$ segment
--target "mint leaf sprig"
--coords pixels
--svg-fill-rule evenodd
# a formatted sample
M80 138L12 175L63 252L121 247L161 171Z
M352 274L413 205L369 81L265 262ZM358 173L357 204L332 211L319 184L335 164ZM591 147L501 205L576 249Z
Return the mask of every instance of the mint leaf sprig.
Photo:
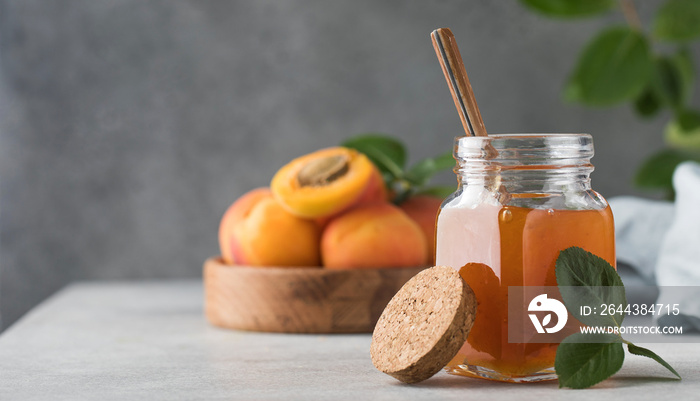
M616 270L605 260L578 247L570 247L560 252L556 262L555 272L559 289L566 307L572 315L584 324L594 326L598 325L620 327L625 313L614 313L610 315L599 315L595 314L583 316L579 313L581 306L607 304L622 305L621 311L628 307L624 291L624 286ZM622 338L621 334L591 334L575 333L564 339L557 349L555 361L555 369L559 379L559 386L581 389L592 386L612 376L622 367L625 355L623 345L625 343L630 354L648 357L658 362L681 380L680 375L672 366L651 350L636 345ZM572 287L578 287L575 292Z
M422 194L443 198L455 191L453 186L427 186L430 180L436 173L455 167L455 162L450 151L434 157L426 158L409 167L406 166L407 152L403 143L399 140L384 134L372 133L367 133L351 137L340 144L363 153L372 161L382 174L387 188L395 193L393 202L399 204L413 195Z

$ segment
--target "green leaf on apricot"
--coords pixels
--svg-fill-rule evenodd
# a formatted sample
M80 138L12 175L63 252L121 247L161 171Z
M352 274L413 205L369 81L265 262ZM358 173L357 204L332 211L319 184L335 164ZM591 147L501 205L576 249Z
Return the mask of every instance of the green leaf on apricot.
M417 195L426 195L444 199L453 193L457 189L453 186L433 186L422 189L415 194Z
M405 179L415 185L420 186L425 185L435 173L454 167L455 161L451 152L448 152L433 158L427 158L420 161L411 167L405 174Z
M387 188L393 193L392 203L398 204L417 194L425 194L443 198L454 192L454 188L442 186L426 187L430 180L436 173L452 168L455 164L451 151L436 156L423 159L407 169L406 166L407 152L405 147L401 141L384 134L368 133L351 137L340 144L343 146L354 149L365 154L375 165L381 173Z
M354 149L366 155L375 165L383 175L388 174L395 178L401 177L406 163L406 150L402 142L387 135L375 133L368 133L351 137L340 144L343 146Z

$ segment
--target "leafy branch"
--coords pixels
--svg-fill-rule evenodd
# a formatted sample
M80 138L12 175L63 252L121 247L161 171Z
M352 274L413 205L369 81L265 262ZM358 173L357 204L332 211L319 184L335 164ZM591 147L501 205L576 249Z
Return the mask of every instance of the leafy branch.
M610 26L592 38L582 51L574 69L565 85L564 96L566 100L589 106L605 107L629 102L640 118L653 118L666 109L672 113L663 134L667 147L646 159L638 169L635 178L635 183L638 187L665 191L669 197L673 198L672 173L676 166L686 160L700 161L700 112L690 106L695 79L694 64L687 45L700 38L700 0L668 0L657 10L649 27L645 28L637 13L633 0L519 0L522 4L533 11L552 18L580 18L597 16L613 12L621 12L627 25Z
M567 310L581 323L591 326L607 326L620 328L624 317L627 304L623 283L615 269L605 260L578 247L572 247L562 251L557 259L555 270L558 286ZM584 388L592 386L610 377L622 367L625 355L623 345L626 343L629 353L651 358L663 366L681 380L680 374L669 364L653 351L636 345L622 338L618 330L617 334L609 333L592 334L576 333L566 337L558 347L555 360L555 369L559 379L559 387ZM603 304L620 306L609 314L580 314L582 306Z
M454 191L454 186L428 186L429 181L436 173L454 167L455 163L451 152L444 153L435 157L426 158L409 167L406 166L407 154L405 146L401 141L387 135L375 133L368 133L351 137L340 144L343 146L352 148L365 154L377 167L382 174L387 188L394 193L393 202L399 204L410 197L417 194L424 194L444 198Z

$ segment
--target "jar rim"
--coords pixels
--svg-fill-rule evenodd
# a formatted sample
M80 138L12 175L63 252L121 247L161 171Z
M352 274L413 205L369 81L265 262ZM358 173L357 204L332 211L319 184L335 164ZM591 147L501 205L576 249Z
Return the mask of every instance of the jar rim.
M593 140L591 135L586 133L521 133L507 134L491 134L487 136L463 136L455 138L454 156L457 160L461 159L484 160L508 162L522 162L526 164L550 164L554 159L556 164L565 163L571 163L576 164L587 163L594 154Z
M592 138L591 134L587 133L573 133L575 132L568 133L564 132L560 133L537 133L534 132L530 133L498 133L488 134L488 136L468 136L464 135L455 137L456 140L461 139L469 138L473 138L477 140L481 140L491 138L541 138L539 137L546 138L574 138L587 137Z

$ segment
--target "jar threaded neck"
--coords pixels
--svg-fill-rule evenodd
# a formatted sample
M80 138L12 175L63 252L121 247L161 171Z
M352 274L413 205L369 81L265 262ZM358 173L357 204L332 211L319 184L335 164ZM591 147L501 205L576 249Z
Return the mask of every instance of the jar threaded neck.
M594 154L592 138L589 134L499 134L486 137L456 137L453 155L457 162L455 172L461 181L478 182L482 180L490 181L496 178L507 187L525 184L536 187L540 184L547 186L578 183L589 188L590 182L590 174L594 168L590 161Z

